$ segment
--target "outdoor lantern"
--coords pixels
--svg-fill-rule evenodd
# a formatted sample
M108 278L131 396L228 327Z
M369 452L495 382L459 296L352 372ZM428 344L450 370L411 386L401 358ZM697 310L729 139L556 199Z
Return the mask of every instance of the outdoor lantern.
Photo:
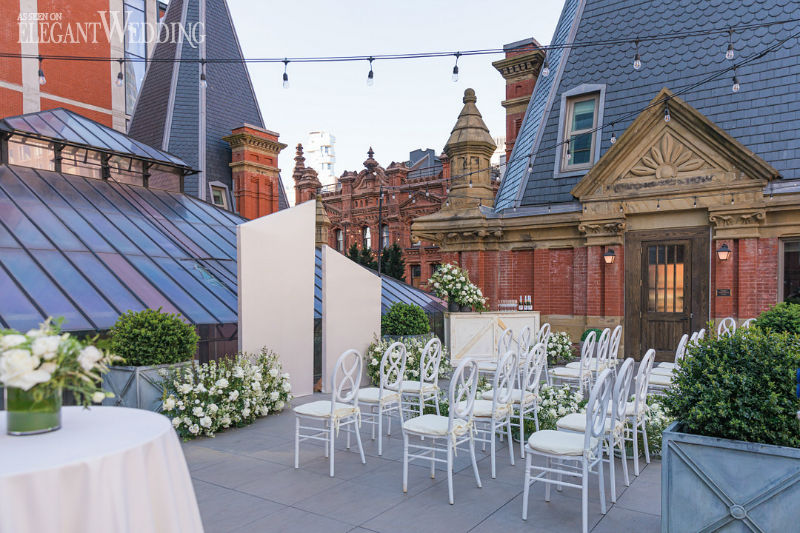
M616 255L615 257L615 252L611 249L607 249L603 256L604 260L606 264L613 264L615 261Z
M731 251L727 244L728 243L723 243L717 250L716 252L720 261L727 261L731 254Z

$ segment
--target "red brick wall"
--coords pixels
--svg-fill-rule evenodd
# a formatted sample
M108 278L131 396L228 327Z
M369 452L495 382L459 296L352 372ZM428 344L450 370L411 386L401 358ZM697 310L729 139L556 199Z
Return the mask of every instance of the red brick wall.
M743 319L754 317L778 302L778 264L779 244L777 238L749 238L734 240L717 240L713 242L713 248L711 282L711 318L732 317ZM732 251L731 257L726 261L719 261L716 251L724 242ZM731 289L731 296L717 296L716 289Z

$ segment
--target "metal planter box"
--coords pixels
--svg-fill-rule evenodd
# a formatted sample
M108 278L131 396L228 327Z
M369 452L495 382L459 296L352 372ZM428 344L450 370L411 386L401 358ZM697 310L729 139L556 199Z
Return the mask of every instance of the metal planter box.
M680 432L680 422L674 422L663 432L662 465L662 533L755 531L762 532L784 532L800 530L800 455L800 449L725 439L684 433Z
M104 400L103 405L128 407L144 409L160 413L162 406L163 388L162 384L163 378L159 372L164 369L188 367L192 362L188 361L183 363L152 366L112 366L108 373L103 376L103 389L114 393L114 397Z

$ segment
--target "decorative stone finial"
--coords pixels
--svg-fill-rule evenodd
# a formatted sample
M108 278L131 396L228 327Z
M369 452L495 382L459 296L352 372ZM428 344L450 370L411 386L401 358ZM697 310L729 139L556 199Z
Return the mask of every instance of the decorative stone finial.
M464 92L463 103L476 103L477 99L474 89L470 88L467 88Z
M370 172L374 172L378 166L378 162L374 158L374 150L370 147L367 153L368 155L368 159L364 161L364 165Z

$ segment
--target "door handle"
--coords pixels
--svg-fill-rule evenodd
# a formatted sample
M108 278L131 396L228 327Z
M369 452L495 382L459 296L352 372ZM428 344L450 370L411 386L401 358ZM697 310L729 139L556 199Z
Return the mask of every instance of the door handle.
M694 314L692 313L690 313L689 318L692 319L693 319Z

